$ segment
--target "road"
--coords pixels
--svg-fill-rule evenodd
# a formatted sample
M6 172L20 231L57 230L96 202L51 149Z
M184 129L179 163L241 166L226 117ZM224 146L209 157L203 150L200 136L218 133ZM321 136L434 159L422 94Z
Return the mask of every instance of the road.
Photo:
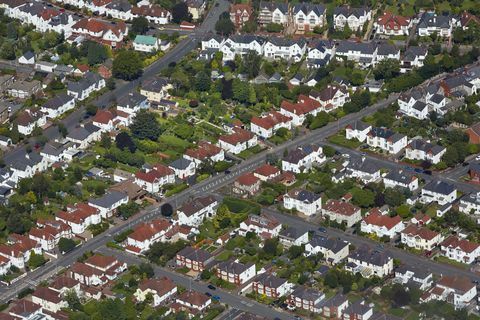
M116 100L136 90L137 86L144 80L159 73L163 69L167 67L170 63L179 61L186 55L196 49L198 42L208 33L214 31L214 27L217 20L221 13L228 10L230 3L225 0L217 0L218 6L213 6L201 26L194 32L190 34L169 51L161 58L146 68L140 78L130 82L121 81L115 89L100 96L91 103L100 108L104 108L109 106ZM69 132L81 123L85 115L85 107L81 106L61 121L65 126ZM25 152L25 146L21 145L4 154L3 160L6 165L11 163ZM57 126L51 126L42 133L51 141L54 140L60 136ZM3 62L0 61L0 66L5 65L12 69L11 63ZM29 141L35 141L35 137Z
M385 250L389 251L392 257L401 260L402 263L412 266L420 266L424 269L428 270L433 273L439 275L448 275L453 276L457 275L465 276L473 280L480 281L480 275L465 269L458 268L452 265L439 263L387 244L382 244ZM294 227L302 231L308 231L317 229L320 226L310 221L304 220L296 216L281 213L277 210L270 208L263 208L263 211L266 212L277 219L283 224ZM337 229L330 228L326 228L329 236L335 238L339 238L349 242L357 247L364 245L373 248L378 247L379 243L370 239L347 233Z
M293 319L293 316L283 312L279 312L267 305L258 303L250 299L235 293L231 293L220 288L218 288L214 291L208 288L208 283L197 281L193 281L192 278L183 274L177 273L167 268L156 266L154 266L155 276L160 277L165 276L171 279L178 285L188 289L190 288L195 291L202 293L209 292L220 297L220 302L226 304L232 308L248 312L271 319L278 317L280 319ZM138 264L146 261L138 257L119 251L104 247L96 251L102 254L115 256L122 261L125 261L128 265Z

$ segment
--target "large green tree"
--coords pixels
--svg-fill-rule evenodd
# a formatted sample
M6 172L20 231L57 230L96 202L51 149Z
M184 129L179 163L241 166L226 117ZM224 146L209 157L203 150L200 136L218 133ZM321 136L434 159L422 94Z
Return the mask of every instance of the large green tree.
M118 53L113 62L112 71L114 77L125 80L132 80L136 79L141 76L143 72L143 68L141 59L137 52L124 50Z
M162 133L162 129L160 125L156 119L154 114L145 110L141 110L136 116L130 126L130 130L135 137L139 139L144 139L157 140L161 133Z

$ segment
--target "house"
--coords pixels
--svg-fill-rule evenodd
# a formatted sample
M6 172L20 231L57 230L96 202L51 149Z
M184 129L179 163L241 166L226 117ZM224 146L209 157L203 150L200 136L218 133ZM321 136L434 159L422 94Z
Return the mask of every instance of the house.
M211 298L202 293L194 291L188 290L182 293L176 298L175 303L171 305L177 312L182 311L188 312L190 318L204 312L208 307L211 303Z
M72 27L72 32L76 35L81 35L86 37L92 40L109 46L113 48L119 47L128 34L128 26L124 22L120 22L112 23L102 20L91 18L83 18L76 22Z
M381 127L373 127L367 135L367 144L374 148L379 148L391 154L396 154L400 152L404 148L407 146L408 141L406 136L402 134L394 132L388 129Z
M95 255L91 256L84 261L85 265L93 268L103 273L108 280L112 280L116 279L119 274L123 272L127 269L127 264L118 260L112 256L108 256L97 254L93 254Z
M32 294L31 298L33 303L40 305L44 309L54 313L59 311L63 308L69 307L67 301L61 298L59 293L47 287L38 286Z
M244 221L240 225L238 229L239 236L246 236L247 232L252 232L264 239L266 239L278 236L282 228L282 224L277 220L271 216L263 213L260 215L251 215Z
M29 300L23 298L14 302L13 301L13 306L9 309L8 314L9 318L4 318L7 320L26 319L30 318L31 319L36 317L45 318L46 316L44 313L43 308L39 305Z
M206 1L202 0L185 0L183 1L187 4L188 10L188 12L192 15L192 19L195 21L199 19L204 15L206 8L207 4Z
M29 51L27 51L18 59L18 63L28 65L34 65L35 63L35 56L33 52Z
M469 142L473 144L480 144L480 122L478 122L469 127L466 131L466 132L469 137Z
M326 24L326 9L324 5L320 4L316 4L301 2L303 3L296 4L293 8L293 19L297 32L303 33L304 32L312 32L316 27L321 28Z
M383 60L387 60L387 59L399 61L400 61L401 54L400 56L400 50L394 45L387 43L381 43L377 45L377 53L374 62L374 66L376 65Z
M457 191L455 186L442 181L432 181L424 186L422 190L420 199L422 203L427 203L436 202L442 206L448 203L452 203L457 197Z
M238 194L241 194L253 196L254 195L260 191L261 180L254 175L254 174L250 172L242 175L234 182L233 191Z
M422 15L417 25L417 34L420 36L430 36L434 33L441 37L446 38L451 37L453 28L451 18L443 15L439 16L434 13L427 12Z
M377 51L377 47L374 43L360 42L355 42L346 40L342 40L338 45L336 49L335 54L338 60L345 59L356 62L359 66L363 68L367 68L374 64L375 62Z
M42 254L42 249L41 244L29 238L29 237L16 234L10 234L7 244L0 244L0 256L1 268L0 268L3 273L11 268L9 266L13 266L19 269L24 269L26 266L30 258L32 253L38 254L38 255Z
M418 189L419 185L419 179L415 176L403 170L393 170L383 176L383 181L386 188L396 188L398 187L407 189L411 191Z
M245 56L248 52L253 51L262 56L263 56L263 49L265 42L265 38L254 35L248 34L242 35L233 35L225 40L219 50L223 53L223 61L231 61L235 59L235 56Z
M255 116L251 118L250 125L250 130L257 135L262 138L267 139L272 137L280 128L284 128L288 130L292 130L292 118L281 113L276 111L272 111L265 115L260 117Z
M421 120L428 119L430 110L424 98L424 93L416 89L411 90L411 91L401 94L398 100L399 110L402 113L408 116Z
M446 148L442 146L431 144L430 142L420 139L413 139L408 144L405 149L405 155L406 159L427 161L433 164L437 164L441 161L441 157L445 154Z
M7 93L11 96L15 98L26 99L38 93L42 88L41 82L37 80L27 81L22 80L18 80L11 84L8 88Z
M306 172L312 168L314 164L320 165L326 161L326 157L323 153L323 149L319 146L314 144L307 144L299 147L289 152L282 160L282 170L291 172L298 173Z
M429 271L424 268L417 266L412 266L403 264L395 269L395 277L393 281L400 284L408 286L412 286L417 288L423 291L424 290L428 289L432 286L433 278L433 274Z
M362 219L361 212L360 208L353 205L349 203L340 201L339 200L329 199L325 205L322 209L322 215L328 217L332 221L334 221L340 224L345 223L347 228L351 227Z
M353 32L361 31L363 28L365 23L372 19L372 13L370 9L366 7L358 7L356 8L348 6L341 6L335 8L333 13L334 27L337 30L343 30L347 24Z
M398 233L402 231L405 227L400 216L396 215L397 216L392 217L388 215L383 215L378 213L372 209L368 215L362 220L361 225L361 232L371 234L375 234L379 238L387 237L390 239L394 238Z
M94 224L99 224L101 221L101 216L99 210L87 204L80 203L73 206L68 206L66 211L60 211L56 213L55 219L64 223L68 225L71 229L73 234L80 234L85 232L87 227Z
M467 11L463 11L460 17L459 25L463 30L467 30L471 27L476 25L476 26L480 25L480 18L472 14Z
M17 129L19 133L24 135L28 135L32 134L32 133L35 128L40 128L46 125L46 114L40 110L36 109L26 109L22 111L16 116L15 123L17 125Z
M116 212L117 208L122 205L127 204L129 200L127 194L125 193L112 190L108 192L104 195L98 198L92 198L88 200L88 205L99 210L100 215L105 219L112 217Z
M162 99L168 98L168 92L172 87L166 78L158 77L152 77L142 82L140 90L140 94L147 97L148 101L154 103L160 103Z
M445 301L452 304L455 309L462 309L467 307L477 297L477 288L476 284L472 282L470 278L459 276L447 276L445 275L438 281L434 287L421 297L421 302L428 302L434 300L441 301Z
M240 286L246 283L256 276L256 267L254 263L250 263L244 264L236 260L229 260L218 263L215 267L215 273L218 278L233 284Z
M82 101L89 97L92 93L96 92L104 88L106 85L105 79L101 78L97 73L87 72L81 80L77 82L69 82L67 85L67 94L71 96L80 101Z
M281 171L277 168L269 164L264 164L259 167L253 172L254 176L261 180L263 182L271 181L272 180L280 176L281 175Z
M279 278L274 275L266 273L262 273L253 281L252 286L252 290L256 293L260 295L264 295L270 298L277 299L287 295L291 292L293 288L293 284L288 282L286 279Z
M466 214L479 215L480 213L480 193L471 193L464 195L460 200L459 207L459 211Z
M288 21L289 13L289 8L287 3L282 3L270 1L261 1L259 5L259 9L258 16L257 20L260 25L265 26L273 23L275 24L286 25Z
M247 149L256 146L258 143L256 135L250 132L240 128L235 127L233 133L225 135L222 135L219 137L217 145L221 148L226 152L234 154L238 154Z
M140 282L136 291L134 294L136 301L143 302L147 297L150 293L153 297L152 307L157 307L165 304L173 299L173 296L177 294L177 287L171 279L166 277L155 279L145 279Z
M288 101L282 101L280 108L280 113L291 118L292 118L292 126L294 127L301 126L305 120L308 115L316 116L320 111L324 111L324 109L319 102L307 96L300 94L297 103L292 103Z
M431 221L431 217L428 215L421 212L419 212L410 220L414 225L421 226L428 225Z
M40 243L43 251L54 251L58 243L61 238L70 238L73 236L71 228L66 223L59 221L52 220L44 222L42 226L31 228L28 234L28 237L36 242Z
M381 178L380 167L373 162L368 161L365 157L360 158L355 156L356 157L351 157L345 170L345 177L361 180L365 184L378 181Z
M49 100L41 107L40 111L46 114L48 118L54 119L75 107L75 101L74 97L68 95L63 93L57 95L53 98Z
M305 310L309 312L318 313L319 309L320 302L325 299L325 294L314 289L303 286L297 286L293 291L287 298L286 303L292 307Z
M144 17L151 23L159 25L164 25L170 23L172 17L171 13L167 10L157 5L153 4L146 4L132 7L131 11L132 17L140 17L140 16Z
M413 46L409 46L405 51L401 60L401 65L400 72L404 73L413 69L414 68L419 68L424 65L424 61L428 53L428 47Z
M330 40L325 40L321 39L310 44L307 55L307 65L311 68L318 68L326 66L333 57L335 53L335 43Z
M401 243L409 247L414 248L418 250L432 251L443 239L441 234L425 227L418 227L414 225L410 225L401 232Z
M174 170L168 167L161 164L157 164L151 169L147 171L139 171L135 173L135 183L142 187L146 191L152 193L156 193L160 192L162 186L166 184L173 184L175 181L175 177Z
M468 264L475 262L480 255L480 245L465 239L460 239L459 237L451 235L447 238L440 244L441 254L446 257L455 261Z
M237 3L235 4L230 5L230 19L236 28L238 29L242 28L245 24L253 18L253 9L250 3Z
M135 51L145 52L152 53L150 52L155 52L159 50L159 41L156 37L144 35L137 35L134 40L133 42L133 46Z
M117 112L123 112L129 115L134 115L141 110L148 109L149 103L147 97L139 93L134 91L135 92L130 92L126 95L124 95L117 100L116 107Z
M349 254L349 243L343 240L335 238L329 238L322 236L314 235L310 241L305 245L305 256L315 255L321 253L327 262L333 265L337 264L344 260Z
M179 158L169 164L169 168L174 171L176 177L180 179L184 180L191 176L195 175L196 170L196 166L194 161L191 161L185 158Z
M201 163L208 162L213 163L225 160L224 150L217 146L206 141L200 141L194 149L191 148L186 150L183 156L186 159L194 162L197 168L203 164Z
M212 196L207 196L203 197L196 198L185 203L179 208L177 209L178 221L181 224L189 226L198 227L204 220L204 219L213 217L215 215L218 204L217 200Z
M363 276L367 278L372 276L376 276L382 278L389 275L393 273L393 259L389 253L384 251L372 250L365 247L361 247L355 251L348 256L347 263L345 269L354 273L359 273Z
M332 85L330 84L325 88L319 92L314 90L310 92L310 98L314 99L319 102L326 112L332 111L338 108L343 106L345 103L350 101L349 93L343 86L337 85Z
M293 189L284 195L283 200L284 208L291 210L295 210L301 212L307 216L311 216L321 211L321 204L322 200L320 195L304 189Z
M319 312L321 316L327 319L334 318L340 319L345 309L348 307L349 303L348 299L342 294L338 294L330 298L321 301L319 307Z
M412 26L412 19L402 16L394 14L386 10L381 16L377 18L376 22L374 23L374 27L377 34L400 36L404 35L407 36L409 35L409 30Z
M134 254L140 254L148 250L152 244L164 240L166 233L172 229L172 224L168 220L162 219L153 219L151 221L139 224L134 228L132 233L127 236L125 250Z
M49 284L48 288L49 288L54 291L59 293L61 296L65 296L67 292L74 292L78 294L76 295L82 295L82 290L80 282L72 278L62 275L64 276L58 276Z
M105 15L112 18L125 21L131 20L133 17L131 12L132 6L128 1L124 0L112 0L111 2L106 5L105 6Z
M302 246L302 245L307 243L309 239L309 236L307 231L302 231L294 227L287 227L280 232L279 237L279 241L284 247L288 249L292 246Z
M208 252L204 250L200 249L196 249L192 247L186 247L177 253L176 258L176 265L180 268L186 268L190 270L198 272L202 272L205 268L208 263L212 261L214 257Z
M367 134L371 131L372 127L370 124L367 124L360 120L356 120L356 121L346 126L345 130L346 134L346 139L350 140L355 139L359 141L360 142L364 142L367 138Z

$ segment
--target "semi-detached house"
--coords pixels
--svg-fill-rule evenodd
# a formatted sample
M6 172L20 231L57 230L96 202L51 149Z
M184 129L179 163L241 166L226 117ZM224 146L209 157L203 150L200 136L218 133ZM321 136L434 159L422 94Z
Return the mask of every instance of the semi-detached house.
M391 35L396 36L409 35L409 30L412 26L412 19L402 16L394 14L386 10L380 17L378 17L374 24L375 29L377 34Z
M149 222L142 223L135 227L132 233L127 236L125 250L134 254L140 254L148 250L152 244L164 240L164 237L167 232L173 228L172 224L168 220L162 219L155 219Z
M41 128L46 125L46 113L40 110L36 109L27 109L20 112L15 119L15 123L17 127L18 132L26 136L31 135L35 128Z
M58 243L61 238L70 238L73 236L72 231L70 226L65 223L61 221L50 220L41 223L38 227L34 227L29 231L28 236L31 239L37 242L41 245L43 251L54 251Z
M326 66L333 57L335 53L335 45L333 41L329 40L323 40L323 39L311 43L309 46L307 56L307 63L308 67L313 68L318 68Z
M393 170L383 176L383 181L386 188L396 188L398 187L407 189L411 191L418 189L419 185L419 179L415 176L409 173L402 170Z
M199 316L201 318L200 314L204 312L210 305L212 301L211 298L202 293L194 291L188 290L178 296L175 301L171 306L177 313L181 311L187 312L190 318L195 316Z
M281 102L280 113L291 118L293 127L301 126L305 120L308 115L315 116L321 111L325 109L321 106L320 102L302 94L298 98L298 103L292 103L285 100Z
M378 238L387 237L391 239L394 237L405 228L400 216L397 215L391 218L389 215L384 215L380 214L372 209L369 214L362 220L361 225L361 232L371 234L375 234Z
M477 286L469 278L461 276L443 276L436 284L433 288L428 291L421 297L420 301L424 303L434 300L439 301L445 301L453 305L455 309L461 309L466 307L477 297Z
M190 270L198 272L202 272L205 268L208 263L212 261L214 257L208 252L204 250L191 247L186 247L177 253L176 258L176 262L177 266L182 268L184 267Z
M179 208L177 209L178 221L181 224L189 226L197 227L203 222L205 218L209 218L214 216L218 205L218 201L212 196L206 196L204 197L200 197L189 201L185 203Z
M349 243L343 240L335 238L328 238L323 236L315 235L305 246L305 256L315 255L321 253L326 261L330 264L334 265L339 263L345 259L349 254Z
M257 135L262 138L267 139L273 136L279 128L284 128L288 130L292 130L292 118L281 113L276 111L272 111L267 114L263 116L259 117L256 116L252 117L250 125L250 130Z
M355 157L351 157L345 170L345 177L351 178L353 179L357 179L366 184L380 180L381 176L380 167L373 162L368 161L366 158Z
M278 236L282 228L282 224L272 216L263 213L260 215L250 215L246 220L242 222L237 230L240 236L245 236L249 232L253 232L262 239L266 239Z
M396 154L403 150L407 145L408 141L406 136L402 134L393 132L393 131L386 128L380 127L373 127L367 135L367 144L372 147L381 149L391 154Z
M310 92L309 97L319 102L322 107L324 111L329 112L337 109L341 107L346 103L350 101L349 92L345 87L338 85L332 85L328 84L327 87L320 91L319 92L314 90Z
M287 303L292 307L305 310L309 312L319 313L320 306L320 302L325 299L325 294L314 289L303 286L297 286L290 294L287 299Z
M183 156L184 158L194 162L197 167L201 166L203 162L209 162L213 163L225 160L225 154L223 149L209 142L205 141L200 141L195 148L191 148L186 150Z
M260 295L264 295L270 298L277 299L287 295L292 291L294 284L290 283L285 279L279 278L274 275L266 273L262 273L253 281L252 288L254 292Z
M66 300L63 300L59 293L47 287L38 286L32 294L31 299L32 297L32 302L42 306L44 309L54 313L59 311L63 308L68 308L68 304Z
M173 299L173 296L177 294L177 287L171 279L166 277L155 279L145 279L140 282L136 291L134 294L136 300L142 302L146 300L148 295L151 294L153 297L152 307L157 307L164 304Z
M281 172L278 168L273 166L269 164L263 164L263 165L257 168L253 173L255 177L264 182L272 180L280 176Z
M455 186L451 184L441 181L432 181L424 186L422 190L421 195L420 201L425 204L433 202L437 202L441 206L451 203L457 198L457 190Z
M142 16L144 17L151 23L159 25L164 25L170 23L172 17L171 13L167 10L157 5L151 4L147 4L149 5L134 6L131 10L132 17L134 18Z
M70 226L72 230L73 234L79 234L84 233L89 225L97 224L101 222L101 216L99 210L87 204L81 203L72 206L67 206L67 211L60 211L56 213L55 219L63 222Z
M308 216L312 216L321 211L321 204L322 200L321 195L312 192L304 189L293 189L283 196L283 201L284 207L289 210L295 210L300 212Z
M112 217L120 206L128 203L129 199L127 193L111 190L104 195L98 198L92 198L88 200L88 205L98 210L102 218L106 219Z
M265 26L272 23L284 25L288 23L289 11L288 3L281 3L270 1L261 1L259 5L259 11L257 20L259 24Z
M378 251L363 247L361 247L349 255L345 269L354 273L359 273L363 276L368 278L372 276L376 276L382 278L389 275L393 273L393 259L389 253L384 251Z
M161 164L157 164L151 169L147 171L139 171L135 173L135 183L141 187L146 191L152 193L158 193L165 184L171 184L175 182L175 176L174 171L170 168L166 166Z
M425 227L418 227L414 225L410 225L401 232L401 243L411 248L419 250L423 250L430 251L434 249L443 239L442 235L435 231L429 229Z
M297 32L309 32L313 31L315 27L323 27L326 23L326 10L325 6L321 4L303 3L297 3L293 8L293 19Z
M456 236L451 235L447 238L440 244L441 254L450 259L454 260L458 262L469 264L475 262L480 255L480 245L465 239L461 239Z
M414 139L409 142L405 149L405 156L407 159L416 160L428 161L433 164L438 164L441 160L442 156L446 153L446 148L442 146L436 145L422 139Z
M218 278L233 284L239 286L244 284L256 276L256 267L254 263L249 263L245 264L241 263L237 260L229 260L222 262L218 263L215 267L215 273Z
M118 47L127 35L128 33L128 29L127 25L123 22L110 23L110 22L92 18L84 18L76 22L72 27L72 32L78 35L82 35L94 41L107 45L111 46L113 48Z
M299 228L291 227L287 227L280 232L279 237L279 241L283 246L286 250L292 246L301 246L307 243L309 239L308 231L297 229Z
M359 7L341 6L335 8L333 13L334 27L337 30L343 30L347 24L352 31L355 32L362 29L365 23L372 19L372 13L370 9L366 7Z
M247 149L256 146L258 143L257 136L250 132L240 128L235 127L232 134L224 135L220 136L217 145L222 148L226 152L234 154L238 154Z
M297 173L307 172L309 170L315 165L319 165L325 162L326 160L322 147L314 144L307 144L299 147L289 152L282 160L282 170Z
M367 138L367 134L371 131L372 127L370 124L364 123L364 122L360 120L356 120L356 121L346 126L345 130L346 134L346 139L350 140L355 139L359 141L360 142L364 142Z
M87 72L81 80L77 82L69 82L67 85L67 94L71 96L80 101L82 101L89 97L91 94L104 88L106 84L105 80L96 73L91 72Z
M340 224L345 223L347 228L351 227L362 219L361 212L360 208L353 205L349 203L333 199L329 199L322 209L322 215L329 218L331 221L335 221Z
M64 93L62 93L49 100L42 106L40 110L48 116L49 118L54 119L75 107L75 98Z

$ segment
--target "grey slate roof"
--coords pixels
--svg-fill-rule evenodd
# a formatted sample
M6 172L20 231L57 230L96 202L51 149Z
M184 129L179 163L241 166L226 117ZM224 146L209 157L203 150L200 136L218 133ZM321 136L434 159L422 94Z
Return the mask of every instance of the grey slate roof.
M399 51L399 49L393 45L391 44L385 43L381 43L383 44L378 45L377 50L378 48L377 54L380 55L394 55L398 53Z
M202 249L196 249L192 247L188 246L190 247L186 247L176 254L185 257L193 261L201 262L205 262L212 258L213 256L208 252Z
M441 181L431 181L431 182L426 185L425 185L423 189L429 191L445 195L448 195L452 193L456 189L454 185Z
M369 248L361 247L349 255L349 258L359 261L364 262L378 266L383 266L392 259L391 255L387 252L383 251L371 250Z
M236 43L250 44L251 43L255 41L261 44L265 43L265 39L262 37L250 34L245 34L241 35L233 35L229 38Z
M422 102L424 101L417 100L412 107L414 109L419 110L417 111L422 111L426 109L424 108L428 108L426 104L426 103Z
M259 275L255 281L262 284L264 287L277 288L281 286L285 283L287 282L287 280L282 278L279 278L271 274L264 273Z
M340 53L347 53L350 51L358 51L362 53L363 54L373 54L377 48L375 44L371 43L363 42L355 42L346 40L342 40L339 44L336 50L337 54Z
M389 129L381 127L373 127L369 133L371 136L383 138L392 142L396 142L404 138L406 136L405 135L397 133Z
M295 5L293 9L294 14L296 14L301 11L302 12L307 16L308 16L310 12L314 12L317 16L320 16L324 14L325 10L325 6L321 4L302 3L298 3L300 4Z
M415 176L411 174L402 170L392 170L383 178L391 180L404 184L409 184L412 180L414 177Z
M130 11L132 6L131 5L127 0L115 0L104 6L107 8L113 10L121 11L122 12L126 12Z
M318 247L325 248L330 251L334 253L337 253L344 249L345 247L349 245L348 242L339 239L323 237L324 236L315 235L309 242L309 244L313 247Z
M184 170L193 162L189 160L184 158L180 158L176 160L169 164L169 167L180 170Z
M351 127L354 130L363 131L371 127L371 125L364 122L360 120L357 120L347 126Z
M117 101L117 105L121 107L128 108L132 108L138 105L147 100L147 98L139 93L137 92L132 92L128 94L123 96Z
M23 171L27 169L28 167L32 167L36 165L42 161L43 157L37 153L36 152L32 152L28 154L24 152L18 154L12 159L10 159L10 163L7 164L13 169L15 169Z
M67 103L75 99L73 97L68 95L64 93L62 93L49 100L43 105L44 108L51 109L55 110L58 109Z
M436 15L432 15L427 13L422 16L417 26L418 29L433 27L440 28L449 28L450 24L450 17L441 15L440 16Z
M351 157L350 161L348 165L348 168L352 170L364 172L369 174L373 174L379 171L380 169L376 164L367 160L363 159L359 157Z
M356 17L356 18L360 18L362 16L366 15L369 10L367 7L356 7L344 6L334 7L334 16L341 15L345 16L347 18L352 15Z
M431 96L429 100L437 104L441 103L445 98L446 100L446 97L442 95L436 93L436 95L435 93L432 97Z
M144 81L141 86L142 89L147 91L154 92L160 92L164 86L168 85L168 81L166 78L160 77L153 77Z
M305 231L303 232L298 229L294 227L289 227L287 228L282 230L279 235L282 237L295 240L302 236L307 232Z
M433 154L434 155L438 154L444 150L445 150L445 147L433 144L426 141L422 139L412 139L407 147L410 147L411 149L424 151L424 152Z
M128 198L127 194L120 192L112 190L99 198L93 198L89 199L89 203L91 203L100 207L105 208L109 208L116 203L122 200L123 199Z
M325 295L321 292L312 288L307 287L303 286L297 286L291 294L293 297L297 297L303 300L309 301L313 302L323 298Z
M75 140L79 140L81 141L86 139L93 133L100 130L100 128L90 123L86 123L83 127L79 127L75 128L71 131L68 133L67 137Z
M260 10L268 10L271 12L276 11L274 10L279 9L282 13L287 14L288 12L288 3L279 3L271 1L261 1L259 6Z
M253 263L244 264L242 263L237 262L233 260L229 260L227 261L221 262L216 265L216 268L222 271L233 274L237 274L237 275L242 273L253 265Z
M272 37L268 39L268 43L269 42L276 46L283 47L290 47L296 44L301 47L305 46L306 45L306 41L302 38L295 40L282 37Z
M288 196L297 200L307 203L312 203L318 200L321 196L320 194L316 194L313 192L303 189L295 189L288 192Z
M395 273L397 273L404 274L408 272L412 272L414 273L414 277L422 279L424 279L428 277L433 274L431 272L424 268L418 267L415 266L402 264L403 265L401 265L395 269Z
M410 46L405 51L403 60L406 61L411 62L415 60L417 56L426 56L428 51L429 50L425 47L415 46Z

